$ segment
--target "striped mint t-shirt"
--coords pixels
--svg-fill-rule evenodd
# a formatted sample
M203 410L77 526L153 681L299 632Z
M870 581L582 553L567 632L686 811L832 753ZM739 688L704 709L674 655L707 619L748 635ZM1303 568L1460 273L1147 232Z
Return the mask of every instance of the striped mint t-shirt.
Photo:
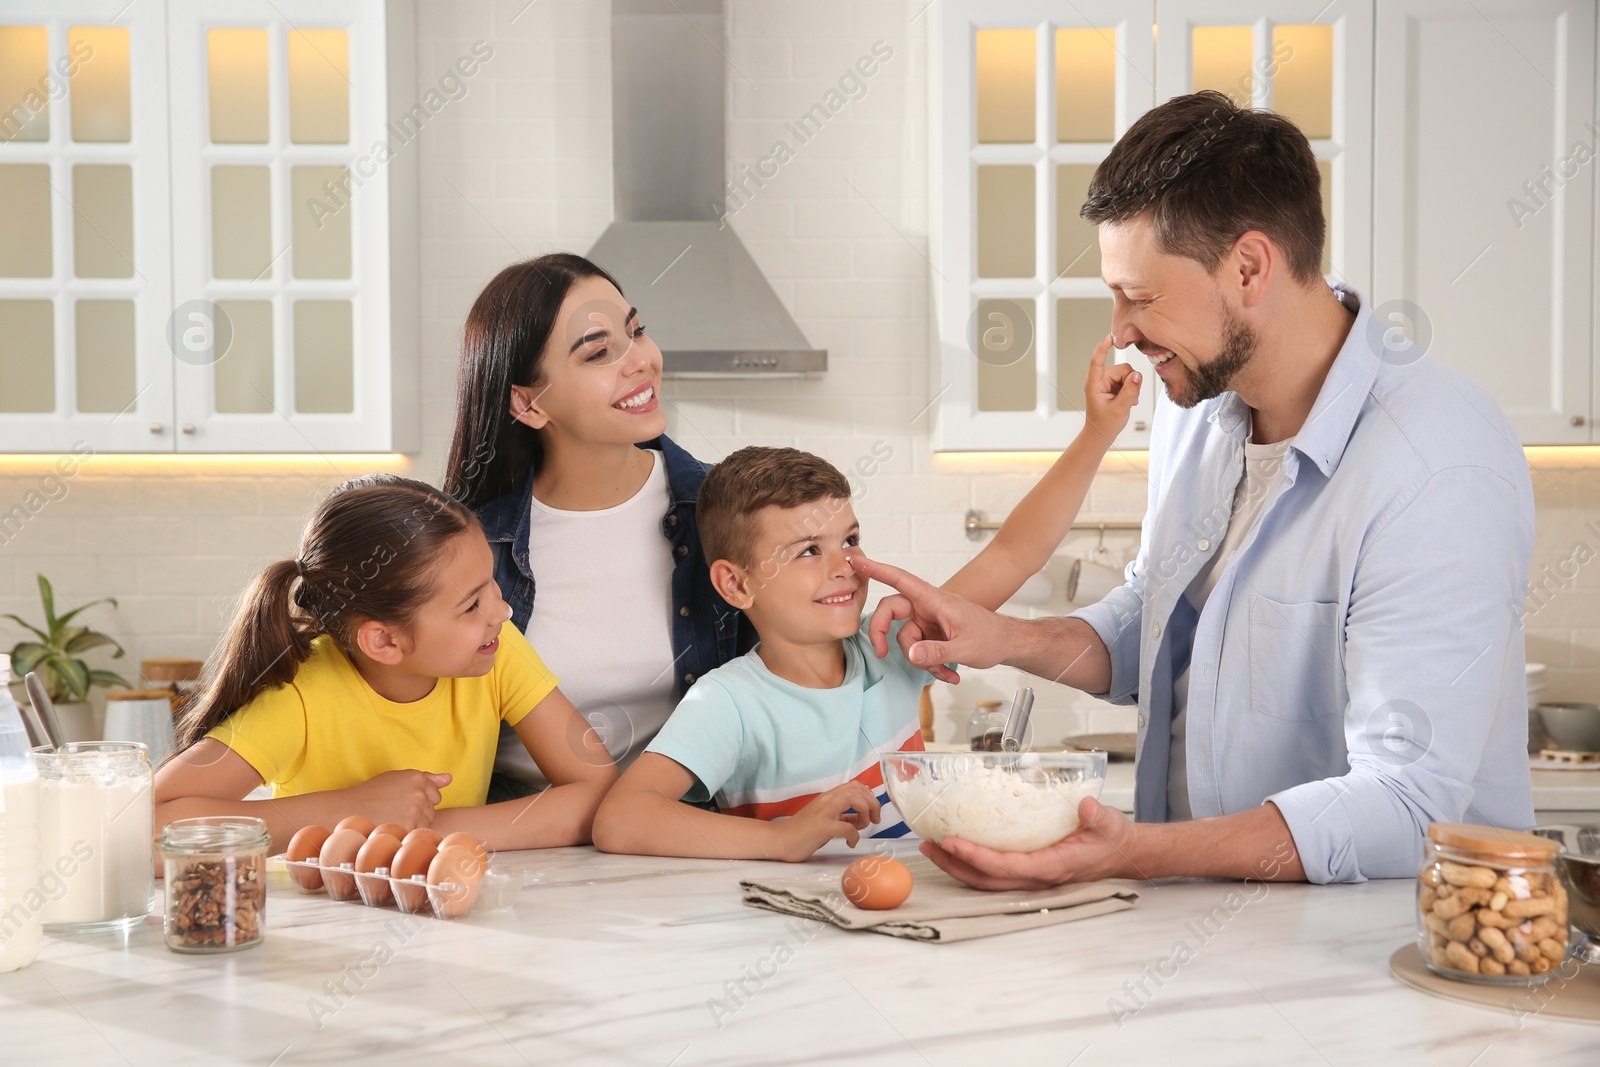
M923 749L918 712L920 691L932 676L908 662L895 639L900 622L890 630L888 657L878 660L866 636L866 618L859 631L844 641L846 668L843 684L833 689L806 688L779 677L766 668L755 649L704 675L688 692L646 750L668 756L694 774L698 782L683 799L697 803L712 799L723 813L773 820L795 815L819 794L853 779L867 785L882 805L881 821L862 833L868 837L898 837L910 832L886 794L879 759L886 752Z

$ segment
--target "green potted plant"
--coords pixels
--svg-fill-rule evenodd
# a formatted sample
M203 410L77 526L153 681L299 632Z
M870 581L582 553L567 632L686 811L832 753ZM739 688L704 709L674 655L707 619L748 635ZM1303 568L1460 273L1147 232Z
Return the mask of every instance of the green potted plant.
M55 709L65 740L93 740L96 732L88 699L91 687L129 687L130 683L115 672L91 668L80 656L85 652L102 647L114 648L113 658L121 658L125 651L114 639L87 627L71 625L73 619L89 608L101 603L116 605L115 599L107 598L91 601L58 617L55 612L53 585L40 573L37 578L44 615L43 627L34 626L12 613L4 616L33 634L35 639L23 639L10 651L14 683L20 683L30 671L39 673Z

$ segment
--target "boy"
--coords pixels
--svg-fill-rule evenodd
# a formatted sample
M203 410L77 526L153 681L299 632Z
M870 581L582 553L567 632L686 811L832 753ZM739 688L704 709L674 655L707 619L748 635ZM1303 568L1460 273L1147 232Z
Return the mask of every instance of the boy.
M803 861L834 837L854 847L861 836L900 836L909 832L885 793L879 759L885 752L922 749L917 697L933 675L912 665L893 639L884 658L874 655L862 617L867 581L856 573L848 557L860 552L860 535L846 478L826 460L792 448L746 447L714 466L700 488L696 516L714 587L726 602L745 613L761 640L750 652L706 674L691 688L651 744L610 791L596 816L592 840L603 851L690 857ZM1109 337L1090 360L1086 429L1015 511L989 547L946 584L967 598L995 609L1042 567L1074 520L1098 464L1136 401L1140 377L1127 365L1105 368ZM714 800L717 812L693 805Z
M761 639L755 649L700 678L602 807L595 829L596 844L604 850L682 856L804 860L829 839L844 836L853 846L862 834L900 836L908 831L886 799L879 760L883 753L923 747L917 713L919 692L932 679L895 649L884 661L874 656L861 628L866 580L856 575L846 556L860 545L848 480L827 461L795 449L747 447L714 466L700 489L696 515L715 587L730 605L745 612ZM680 797L693 802L716 801L718 813L679 803Z

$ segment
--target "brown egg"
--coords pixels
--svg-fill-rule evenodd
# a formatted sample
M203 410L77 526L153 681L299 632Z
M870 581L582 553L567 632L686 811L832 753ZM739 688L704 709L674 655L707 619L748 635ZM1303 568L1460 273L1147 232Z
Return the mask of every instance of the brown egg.
M396 879L409 879L416 875L426 875L430 865L436 854L436 843L424 836L414 838L409 834L390 864L390 876ZM423 912L429 909L425 884L402 885L392 884L393 892L398 905L407 912ZM413 836L423 831L412 831Z
M319 862L323 869L323 879L330 896L337 900L351 900L357 898L358 892L352 873L330 870L346 862L353 865L366 837L355 829L346 828L335 830L324 843L319 854Z
M841 885L846 898L857 907L868 910L887 910L899 907L911 894L914 879L910 869L898 860L877 856L867 856L853 862L845 870L841 879Z
M345 818L335 825L335 830L352 829L356 830L365 837L371 833L375 827L374 821L359 815L352 815Z
M378 824L368 832L368 838L381 833L386 833L402 841L406 837L408 829L396 823L386 822Z
M299 828L290 840L285 852L285 859L293 863L307 861L316 864L322 846L331 834L326 828L316 825L309 825ZM289 866L288 870L292 880L303 889L314 892L323 889L322 873L314 867Z
M474 851L485 864L488 857L488 850L482 841L473 835L458 831L445 836L440 840L438 847L440 851L452 847L466 847Z
M433 830L425 827L419 827L411 830L402 837L402 844L409 844L415 840L425 840L436 850L442 839L440 834Z
M369 873L380 867L388 868L401 847L401 840L392 834L373 832L364 842L358 852L355 862L357 873Z
M428 883L431 899L439 916L446 918L455 918L466 914L478 897L486 866L485 861L471 847L459 846L441 848L434 858L428 869Z
M369 874L381 868L388 869L401 846L401 840L392 834L379 832L375 829L362 846L356 857L355 868L358 874ZM381 878L357 879L358 886L365 882L364 902L374 906L383 906L392 900L391 888L386 876Z

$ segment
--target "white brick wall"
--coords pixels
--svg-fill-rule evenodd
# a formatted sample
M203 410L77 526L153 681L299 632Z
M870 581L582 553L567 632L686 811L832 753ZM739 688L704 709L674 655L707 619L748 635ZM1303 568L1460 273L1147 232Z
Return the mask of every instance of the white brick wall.
M834 116L732 221L811 341L829 348L831 372L820 381L673 381L667 394L671 435L702 458L714 459L745 443L795 444L849 465L884 440L895 450L858 503L868 550L938 581L950 576L973 552L959 525L969 505L1003 517L1042 468L934 457L930 449L927 230L926 19L908 23L924 0L731 0L729 150L734 168L768 154L774 139L794 140L782 125L812 106L880 38L895 52L866 83L866 94ZM589 0L426 0L419 7L417 85L430 85L480 38L496 49L463 98L441 112L410 147L421 164L423 452L394 466L421 477L438 478L451 430L454 366L460 323L481 286L507 263L554 249L587 250L611 218L608 6ZM306 510L331 484L374 466L361 458L143 462L96 456L13 538L0 537L0 609L35 618L34 572L49 574L69 604L114 595L120 607L93 609L85 620L124 640L132 663L149 656L206 655L223 624L228 604L262 562L292 554ZM1600 568L1588 568L1540 611L1529 654L1550 664L1550 696L1591 699L1600 686ZM1600 471L1557 471L1538 479L1541 537L1534 569L1566 557L1584 533L1581 523L1600 514ZM1131 713L1035 680L1041 740L1081 730L1131 729ZM1143 512L1145 482L1139 463L1114 455L1093 488L1086 517L1121 518ZM1020 680L1014 671L973 672L960 688L936 687L941 740L952 738L975 698L1007 697ZM17 459L0 465L0 511L37 488L49 462ZM1093 535L1073 535L1066 548L1085 555L1096 546ZM1112 535L1107 542L1123 559L1132 539ZM0 647L15 638L8 624L0 628Z

